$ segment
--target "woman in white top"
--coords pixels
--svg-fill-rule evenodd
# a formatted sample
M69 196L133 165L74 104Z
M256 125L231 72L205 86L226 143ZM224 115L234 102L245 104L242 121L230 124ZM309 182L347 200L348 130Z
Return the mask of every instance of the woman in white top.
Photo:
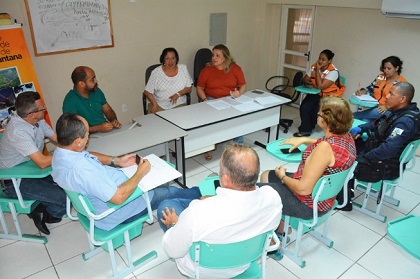
M152 113L177 107L186 105L187 100L185 95L191 92L193 81L187 69L186 65L180 64L178 66L179 56L175 48L164 48L160 57L160 62L162 65L153 70L146 86L144 93L149 101L148 112Z

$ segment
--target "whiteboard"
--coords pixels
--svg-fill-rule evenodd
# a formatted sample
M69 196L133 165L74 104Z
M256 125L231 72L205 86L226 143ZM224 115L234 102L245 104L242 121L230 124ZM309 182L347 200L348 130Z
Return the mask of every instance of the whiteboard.
M36 56L74 51L84 50L101 47L114 47L111 19L110 4L110 0L25 0L32 35L32 39Z

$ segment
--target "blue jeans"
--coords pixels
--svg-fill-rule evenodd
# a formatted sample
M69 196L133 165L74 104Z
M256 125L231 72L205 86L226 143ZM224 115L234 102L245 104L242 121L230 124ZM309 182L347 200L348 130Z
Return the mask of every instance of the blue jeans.
M177 199L186 201L183 203L188 203L184 210L192 200L200 198L201 194L198 187L194 187L187 189L183 189L173 186L160 186L154 189L154 195L151 201L151 206L152 210L158 209L157 211L159 223L162 229L166 230L166 225L162 224L160 220L162 217L161 210L159 210L160 204L169 200L177 200ZM127 219L122 223L128 223L139 218L145 214L147 214L147 208L141 212Z
M373 122L378 118L379 118L384 114L382 114L379 112L377 107L374 108L368 109L367 109L363 111L353 113L354 118L367 122L366 123L362 125L366 127L371 127ZM390 116L391 112L392 111L387 111L384 113L386 116Z
M46 211L51 215L57 218L61 218L66 212L66 195L63 189L58 186L53 180L50 175L44 178L34 179L22 179L20 185L20 191L23 198L26 199L37 200L46 207ZM6 189L6 193L10 196L16 198L17 196L11 180L7 180L5 183Z

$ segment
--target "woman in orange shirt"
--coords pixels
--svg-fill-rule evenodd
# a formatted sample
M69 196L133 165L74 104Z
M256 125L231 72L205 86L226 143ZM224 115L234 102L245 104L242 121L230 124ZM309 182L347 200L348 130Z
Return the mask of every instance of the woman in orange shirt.
M376 119L380 117L384 114L388 114L385 104L386 96L388 94L391 87L395 82L405 82L407 81L401 74L403 62L398 57L394 56L390 56L382 60L380 68L381 73L375 79L369 86L359 89L354 93L359 96L364 94L368 94L375 98L379 103L378 107L377 107L354 113L354 118L362 120L367 123L363 125L371 125L374 121Z
M219 44L214 47L212 51L212 58L211 62L201 70L197 84L197 94L199 99L203 102L213 99L222 98L222 97L231 96L235 98L240 97L246 90L246 81L241 67L237 65L228 48L224 44ZM212 152L206 152L204 156L206 160L212 160ZM241 136L234 139L234 142L243 143L243 137Z

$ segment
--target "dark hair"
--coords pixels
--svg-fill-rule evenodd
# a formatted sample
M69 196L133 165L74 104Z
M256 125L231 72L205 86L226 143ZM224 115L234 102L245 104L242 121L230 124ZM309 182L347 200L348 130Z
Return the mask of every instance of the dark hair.
M414 96L415 90L415 89L412 84L411 84L408 82L398 82L394 84L393 87L398 87L398 94L399 94L406 97L408 104L410 104Z
M402 71L402 68L403 62L399 57L395 56L390 56L382 60L380 68L380 71L383 72L385 66L383 65L386 63L390 63L396 68L398 67L397 73L400 75Z
M176 60L176 64L178 64L179 58L179 57L178 53L176 49L172 47L168 47L170 48L166 48L163 50L159 60L161 64L164 64L165 56L166 56L168 52L173 52L175 55Z
M74 85L75 85L80 81L85 81L87 76L86 71L86 69L89 67L83 66L77 66L73 71L71 75L71 78Z
M324 49L320 54L325 54L327 56L328 60L332 60L333 59L335 55L332 51L328 49Z
M86 129L84 124L79 116L73 113L65 113L61 115L56 124L57 141L59 145L64 146L68 146L73 143L75 139L80 138L84 138L86 133Z
M229 176L231 180L233 185L239 188L243 188L246 190L250 189L255 186L256 182L257 182L260 170L260 163L258 155L253 149L248 146L231 142L230 142L225 146L220 163L220 175L225 174ZM252 164L248 164L244 158L246 156L252 156L254 160Z
M347 133L350 129L352 125L353 121L353 115L348 102L340 97L322 97L320 103L320 112L322 113L322 117L325 123L328 127L331 132L338 135L342 135Z
M36 101L40 99L40 94L37 92L31 91L27 91L19 94L16 99L15 104L15 108L18 115L22 118L24 118L30 113L37 110L38 108L35 102Z

